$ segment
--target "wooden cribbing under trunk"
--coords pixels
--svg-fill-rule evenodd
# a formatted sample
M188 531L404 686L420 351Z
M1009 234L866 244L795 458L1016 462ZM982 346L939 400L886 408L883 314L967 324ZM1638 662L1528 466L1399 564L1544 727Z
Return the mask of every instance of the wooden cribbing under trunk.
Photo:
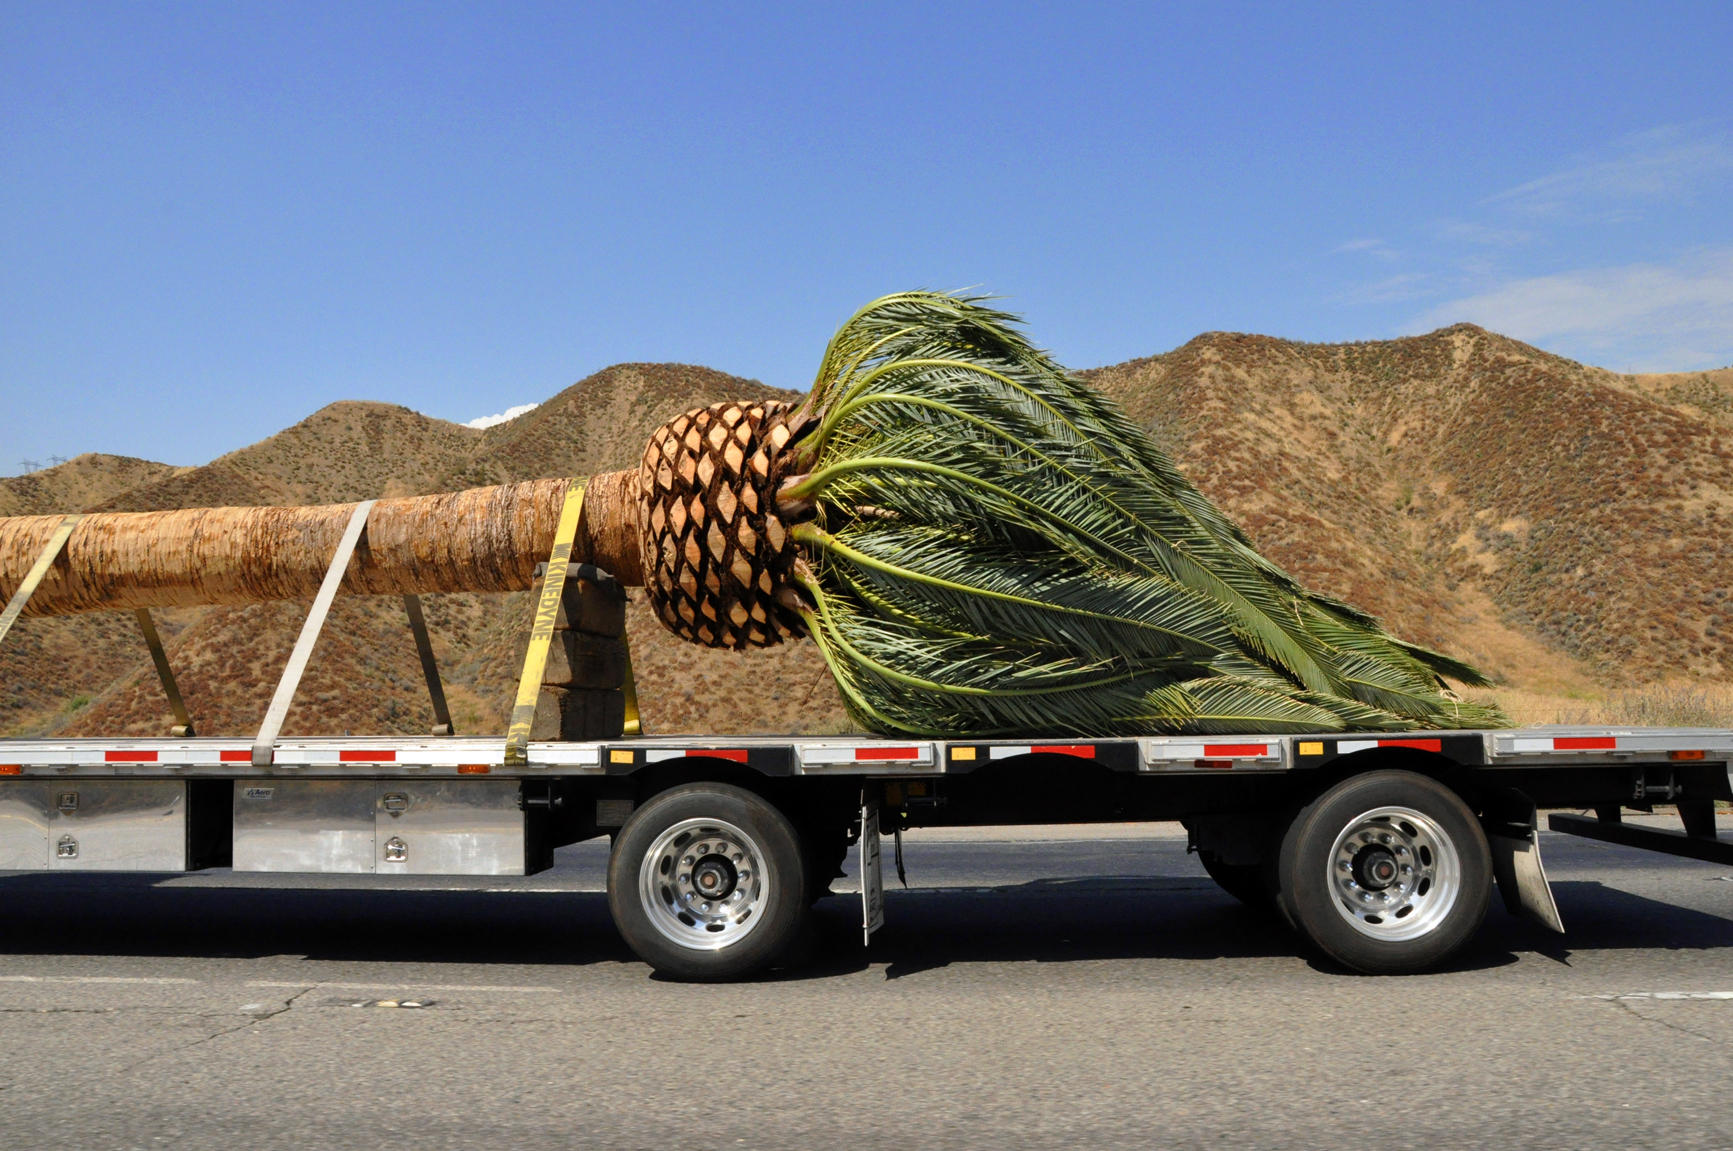
M594 583L574 575L565 583L529 740L599 740L619 738L626 720L624 685L628 670L628 655L624 639L626 598L618 585Z

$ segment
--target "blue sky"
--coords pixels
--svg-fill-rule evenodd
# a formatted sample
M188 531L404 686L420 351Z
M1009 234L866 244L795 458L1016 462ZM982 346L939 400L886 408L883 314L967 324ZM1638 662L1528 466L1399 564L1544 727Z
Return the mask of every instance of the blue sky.
M1320 341L1392 337L1468 319L1582 360L1624 370L1685 370L1733 364L1733 8L1701 5L1362 6L1005 4L875 5L29 4L0 0L0 473L91 449L196 464L267 435L337 398L383 399L460 422L543 398L600 367L628 359L702 363L783 386L806 387L828 333L865 299L904 287L981 288L1007 296L1040 341L1077 368L1161 352L1213 328Z

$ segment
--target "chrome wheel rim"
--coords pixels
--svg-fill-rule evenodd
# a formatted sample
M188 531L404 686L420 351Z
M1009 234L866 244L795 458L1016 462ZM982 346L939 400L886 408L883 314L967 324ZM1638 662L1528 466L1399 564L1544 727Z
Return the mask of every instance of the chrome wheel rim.
M1338 912L1362 935L1393 943L1418 938L1437 928L1449 914L1461 891L1461 862L1455 846L1438 822L1418 811L1403 806L1382 806L1365 812L1349 822L1337 838L1328 859L1326 879Z
M661 935L678 945L695 951L715 951L738 943L765 919L773 899L765 878L764 852L749 835L733 824L713 819L688 819L663 830L642 859L639 881L640 900L646 916Z

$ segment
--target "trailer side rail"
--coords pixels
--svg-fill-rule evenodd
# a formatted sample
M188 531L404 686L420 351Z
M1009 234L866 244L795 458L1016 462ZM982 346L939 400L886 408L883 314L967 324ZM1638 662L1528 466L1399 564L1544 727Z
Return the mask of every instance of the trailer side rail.
M1490 731L1097 739L1057 736L1047 740L902 740L863 736L678 736L590 742L529 742L522 765L508 763L507 739L497 736L408 736L277 738L267 763L258 763L253 740L236 737L162 738L0 739L0 775L159 775L169 773L230 777L336 775L398 771L437 775L620 775L680 758L734 761L768 775L838 775L885 776L962 774L1013 761L1083 761L1116 772L1171 774L1276 773L1319 769L1349 756L1402 751L1440 756L1459 766L1485 769L1733 762L1733 731L1723 729L1574 727Z

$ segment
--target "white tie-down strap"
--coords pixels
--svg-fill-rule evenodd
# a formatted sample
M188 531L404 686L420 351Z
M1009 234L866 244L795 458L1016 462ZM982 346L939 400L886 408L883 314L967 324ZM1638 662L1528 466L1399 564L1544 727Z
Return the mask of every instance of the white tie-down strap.
M377 501L367 500L357 505L339 542L311 609L277 687L263 723L254 741L251 758L254 765L263 767L271 765L273 746L285 720L299 683L372 508Z

